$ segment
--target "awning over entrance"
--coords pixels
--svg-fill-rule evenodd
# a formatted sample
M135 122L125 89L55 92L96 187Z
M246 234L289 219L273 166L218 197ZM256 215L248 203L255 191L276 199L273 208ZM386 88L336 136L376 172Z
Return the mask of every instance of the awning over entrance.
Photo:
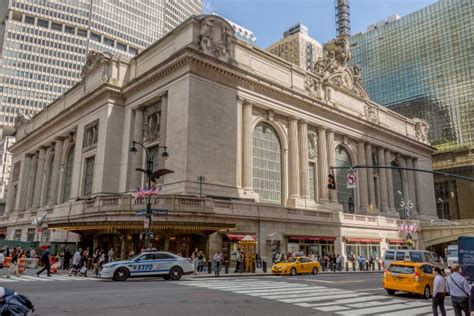
M245 236L249 236L255 240L256 240L256 234L225 234L230 241L240 241L247 237Z
M87 222L65 223L52 223L48 224L48 229L56 229L76 232L97 231L133 230L140 231L144 230L144 225L143 221L112 221L108 222ZM187 222L163 222L154 222L151 231L170 230L174 230L182 232L192 232L196 231L213 232L223 229L235 228L235 224L221 223L209 223Z
M312 241L335 241L336 239L335 237L329 236L288 236L288 239L291 241L299 240Z
M345 241L348 242L371 243L380 243L382 239L378 238L368 238L350 237L345 237Z
M405 244L406 242L406 240L400 239L387 239L387 243L392 244Z

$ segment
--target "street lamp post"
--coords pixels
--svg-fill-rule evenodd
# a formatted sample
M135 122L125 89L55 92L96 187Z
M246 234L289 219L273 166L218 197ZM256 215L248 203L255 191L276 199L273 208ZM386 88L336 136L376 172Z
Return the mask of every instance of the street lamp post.
M146 174L148 182L148 190L152 189L151 188L151 183L154 179L153 164L153 158L150 153L147 147L140 142L132 141L132 146L129 151L135 154L138 150L136 146L137 145L141 146L144 150L146 155L146 169L140 168L136 168L136 171L142 172ZM151 232L152 222L151 194L148 194L147 197L145 220L145 249L149 249L149 241ZM165 160L169 155L167 152L167 147L158 145L157 146L158 153L162 148L163 150L162 156Z
M404 219L405 219L407 226L408 226L410 220L411 212L414 206L412 201L410 200L405 200L401 191L396 191L400 194L401 198L400 205L402 209ZM407 239L412 239L412 237L409 231L407 233Z

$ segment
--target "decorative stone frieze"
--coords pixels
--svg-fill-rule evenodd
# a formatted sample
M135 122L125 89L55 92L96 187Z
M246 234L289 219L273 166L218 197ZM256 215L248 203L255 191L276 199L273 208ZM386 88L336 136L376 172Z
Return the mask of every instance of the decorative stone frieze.
M425 144L430 144L428 136L429 132L429 124L424 120L418 118L414 118L413 121L415 125L415 135L417 140Z
M161 108L161 104L158 104L147 107L144 111L143 128L143 142L152 142L158 140L160 135L160 128Z
M305 78L305 90L310 97L314 98L321 99L321 83L319 79L312 77L307 75Z
M231 55L230 48L231 40L233 37L233 29L229 24L222 19L214 16L206 16L201 21L201 30L198 45L200 50L207 54L211 55L216 58L226 61L229 61Z
M374 105L369 102L366 102L365 109L365 116L368 121L378 124L379 122L378 108Z

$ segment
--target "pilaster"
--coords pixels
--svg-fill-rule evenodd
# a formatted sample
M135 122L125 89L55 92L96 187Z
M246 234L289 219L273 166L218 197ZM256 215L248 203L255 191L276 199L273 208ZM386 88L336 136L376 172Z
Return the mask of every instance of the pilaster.
M358 186L360 203L360 207L359 211L366 214L368 207L368 188L367 173L367 169L362 168L358 169L359 181ZM362 166L366 165L366 161L365 142L358 142L357 148L358 162Z
M327 151L326 132L326 128L322 127L318 127L318 156L319 172L319 176L320 182L319 180L320 200L322 202L327 202L329 199L329 195L327 187L329 170L328 169L328 156Z
M289 123L289 198L291 199L298 198L299 196L298 184L299 180L299 169L298 146L298 122L297 118L291 117Z
M367 170L368 193L368 200L369 206L372 205L372 207L379 207L379 205L377 205L374 181L374 168L365 169ZM373 165L372 150L372 146L370 143L366 143L365 150L366 157L366 161L367 165Z
M393 178L392 173L392 169L385 169L387 177L387 181L388 201L389 207L392 212L396 211L394 199ZM392 156L391 152L389 150L385 150L385 164L387 167L391 167L391 163L393 159Z
M300 193L301 197L305 198L309 198L308 185L309 173L308 158L308 140L307 121L300 121L299 126L299 156L300 160L299 161L301 174L300 181Z
M27 196L28 192L28 185L32 160L32 155L28 154L26 154L22 164L21 168L23 168L22 172L22 176L20 180L19 189L19 201L18 210L22 210L26 209Z
M59 183L60 170L61 166L61 162L63 154L63 147L64 143L62 138L58 138L56 141L54 151L53 169L52 174L51 185L49 194L48 205L51 206L55 204L57 200L57 196Z
M39 150L38 161L38 166L36 171L35 182L33 189L33 202L32 207L37 209L40 205L41 201L41 195L43 186L44 174L45 158L46 154L46 150L44 147Z
M417 212L417 203L416 198L417 194L415 182L415 172L413 171L407 171L408 185L407 199L411 200L414 206L412 212ZM414 168L413 163L413 159L409 157L409 158L406 159L406 162L407 168Z
M327 170L326 174L328 174L332 171L329 168L332 166L336 166L335 156L334 135L334 131L329 129L328 131L327 129L327 149L328 163ZM337 203L337 191L335 190L328 190L329 196L330 201L333 203ZM326 182L321 185L327 186L327 180Z
M379 177L380 179L379 184L379 188L381 204L380 210L387 213L390 211L388 199L388 192L387 175L386 170L381 168L380 170L379 168ZM384 149L382 148L378 148L378 155L379 165L381 166L385 166L385 158Z
M243 107L243 115L242 146L242 160L243 164L242 177L242 184L245 191L252 192L253 190L253 181L252 158L253 154L252 151L253 147L252 132L252 111L253 107L252 104L245 100L242 105Z

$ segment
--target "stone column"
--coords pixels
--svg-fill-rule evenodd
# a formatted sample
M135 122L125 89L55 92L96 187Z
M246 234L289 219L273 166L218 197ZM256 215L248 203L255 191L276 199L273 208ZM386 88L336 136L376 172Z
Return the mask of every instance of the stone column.
M367 212L368 206L368 188L367 169L362 168L358 170L359 181L358 185L360 204L360 212ZM366 160L365 143L361 141L358 144L357 150L358 160L358 164L362 165L362 166L366 165Z
M394 212L396 211L395 207L394 196L393 182L392 171L391 169L386 169L387 181L388 198L389 206L390 210ZM385 150L385 165L389 167L391 166L392 158L391 152L389 150Z
M58 181L56 199L56 204L60 204L66 202L64 199L65 180L67 164L67 160L69 152L66 150L72 150L68 147L72 144L69 143L74 142L72 134L69 139L64 141L63 140L63 145L61 150L60 165L58 175ZM73 162L74 164L74 159Z
M28 154L26 154L21 167L22 169L23 167L22 176L20 180L19 191L19 205L17 209L22 210L26 209L26 205L28 193L28 189L29 181L30 171L32 160L32 156Z
M252 158L253 154L252 123L252 104L247 101L243 101L243 119L242 141L242 163L243 167L242 174L242 183L244 190L251 191L253 190L253 181Z
M35 183L33 189L33 202L32 207L37 209L40 205L41 201L41 196L44 177L44 170L46 154L46 150L45 148L41 148L39 152L38 161L38 166L36 172Z
M404 198L407 199L408 199L409 194L408 181L408 171L406 170L401 170L402 180L402 193ZM406 161L405 159L400 157L400 158L397 159L401 162L401 167L406 167ZM399 207L398 205L395 207Z
M242 114L243 110L243 103L245 99L237 95L237 107L236 111L237 113L236 117L237 121L237 142L236 165L236 185L238 188L242 188L242 166L243 168L242 159L243 152L242 154L243 130Z
M365 170L367 170L368 194L369 200L368 198L369 207L371 204L374 208L378 206L376 201L376 197L374 181L374 170L371 168ZM373 165L372 150L372 146L370 143L366 143L365 154L366 152L366 161L367 165Z
M328 131L327 129L327 149L328 163L327 172L325 173L329 174L331 171L329 168L336 165L335 157L334 138L334 131L329 129ZM337 191L335 190L328 190L329 194L329 198L331 202L336 203L337 201ZM327 182L322 184L322 185L327 186Z
M50 173L51 164L50 164L52 156L54 157L54 153L53 148L52 146L48 147L46 152L43 173L43 179L41 187L41 192L40 205L41 207L46 205L47 204L48 194L48 185Z
M327 187L328 179L328 174L329 172L327 162L328 164L328 158L326 140L326 129L322 127L318 127L318 155L319 173L319 177L320 201L328 201L328 197L329 195Z
M381 204L380 209L383 212L389 212L388 191L387 176L386 169L379 169L379 187ZM382 148L378 148L378 155L379 165L381 166L385 166L385 158L384 149Z
M415 184L415 189L416 193L411 200L415 203L416 207L416 211L419 216L422 206L420 192L423 192L423 184L421 180L420 182L420 178L421 172L414 172ZM413 168L418 169L419 169L418 160L419 159L415 158L413 160ZM416 204L415 202L416 199Z
M406 198L412 201L413 205L414 205L413 210L413 212L416 212L417 208L417 203L416 198L417 194L416 193L415 176L415 172L413 171L407 171L406 174L407 174L408 182L408 190ZM406 162L407 168L414 168L412 157L411 159L410 157L406 159Z
M134 170L137 168L144 168L143 158L143 154L144 150L138 146L137 147L138 151L133 155L132 162L132 168L129 169L132 174L132 183L131 190L135 190L142 185L142 173ZM144 113L142 109L135 109L134 114L135 114L134 125L134 130L133 137L132 141L143 142L143 125Z
M59 181L60 172L62 156L63 156L63 138L59 138L56 140L54 152L53 169L51 182L51 186L49 194L48 205L51 206L55 204L57 200L57 197Z
M309 173L308 150L308 139L307 122L303 121L300 121L299 126L299 146L300 170L301 174L300 181L300 195L305 198L309 197L308 186Z
M299 169L298 146L298 118L292 117L289 121L289 198L294 198L299 197L298 183L299 181Z
M37 169L38 156L34 155L31 159L31 165L30 170L28 174L27 193L26 205L26 209L32 207L35 184Z

